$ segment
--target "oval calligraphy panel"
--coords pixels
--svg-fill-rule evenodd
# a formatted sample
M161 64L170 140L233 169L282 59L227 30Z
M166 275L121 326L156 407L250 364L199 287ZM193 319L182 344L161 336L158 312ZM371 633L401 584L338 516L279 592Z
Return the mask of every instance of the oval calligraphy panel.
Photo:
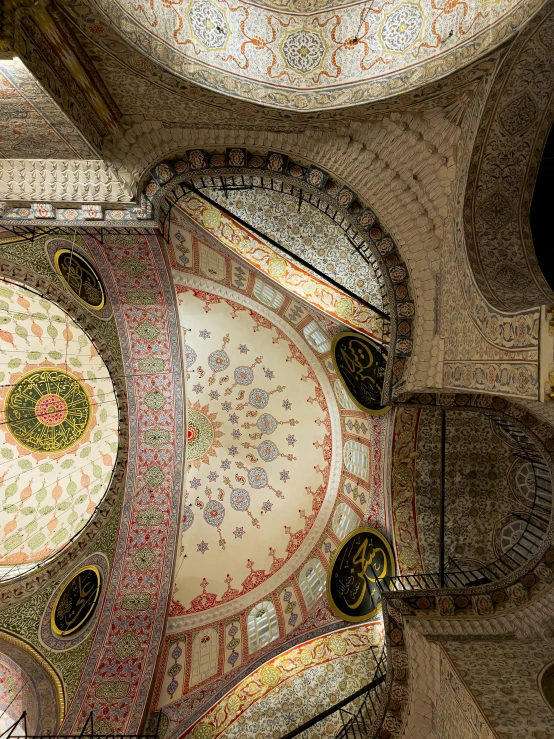
M372 415L380 415L386 413L391 407L381 405L383 385L386 372L387 358L386 349L365 336L354 332L345 332L336 336L333 341L331 354L335 371L342 381L346 391L356 406Z
M338 617L350 622L358 622L370 619L379 611L381 603L379 586L377 580L386 577L394 576L396 572L394 556L388 541L374 528L364 527L353 531L343 540L335 552L329 568L327 583L327 597L333 613Z
M75 296L90 309L99 311L105 306L105 291L101 279L93 266L77 251L73 249L61 248L54 253L54 264L58 273L66 285Z
M101 589L101 579L100 570L95 566L89 565L77 571L61 590L53 606L51 617L51 625L53 633L62 636L67 636L73 633L85 625L92 615L96 607Z

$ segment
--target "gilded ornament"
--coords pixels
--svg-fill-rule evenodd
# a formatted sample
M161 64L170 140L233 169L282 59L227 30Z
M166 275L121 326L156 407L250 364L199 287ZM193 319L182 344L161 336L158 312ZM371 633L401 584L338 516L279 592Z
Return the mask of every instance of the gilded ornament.
M83 384L74 376L62 370L45 367L32 371L20 378L9 392L4 407L4 413L7 426L11 434L22 446L35 452L46 453L58 453L75 445L85 435L91 420L91 406L89 396Z
M277 278L285 276L287 271L287 263L285 259L278 257L274 257L269 260L269 273L272 277Z
M327 645L330 650L331 651L338 656L342 656L346 653L348 646L347 642L340 634L334 634L327 638Z
M270 664L265 666L261 669L260 676L260 681L264 686L269 687L275 687L279 683L281 674L279 668L274 665Z
M205 227L209 229L218 229L221 224L221 215L220 211L214 208L205 208L202 212L202 221Z
M51 628L55 635L62 636L68 636L84 626L93 614L97 604L101 588L101 575L99 569L91 564L74 573L71 577L62 587L58 596L54 602L51 614Z

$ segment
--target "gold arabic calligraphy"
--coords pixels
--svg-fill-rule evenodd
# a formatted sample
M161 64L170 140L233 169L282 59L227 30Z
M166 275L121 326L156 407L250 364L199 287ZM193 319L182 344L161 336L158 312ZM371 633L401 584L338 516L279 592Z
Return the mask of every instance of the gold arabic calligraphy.
M100 586L99 575L95 569L87 568L75 576L64 590L56 605L54 612L54 625L58 633L66 635L74 631L84 623L92 612L96 604Z

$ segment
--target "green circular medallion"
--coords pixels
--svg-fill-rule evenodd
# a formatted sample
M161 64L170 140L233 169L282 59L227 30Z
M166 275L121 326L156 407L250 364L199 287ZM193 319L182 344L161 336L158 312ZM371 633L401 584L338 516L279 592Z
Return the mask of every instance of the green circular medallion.
M89 396L81 382L65 371L53 368L41 368L28 373L17 381L7 396L4 409L4 414L8 430L20 444L31 451L45 453L58 453L73 446L85 434L91 419L91 408Z
M190 462L203 456L210 448L214 439L214 430L212 425L208 418L200 412L189 409L187 423L187 458Z

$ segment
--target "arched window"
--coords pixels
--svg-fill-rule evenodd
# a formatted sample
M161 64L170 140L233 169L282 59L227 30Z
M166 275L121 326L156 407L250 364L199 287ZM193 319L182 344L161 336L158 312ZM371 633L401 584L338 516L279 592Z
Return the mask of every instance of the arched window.
M347 470L353 474L365 480L369 480L369 451L367 446L357 441L347 440L344 446L344 465Z
M310 610L323 593L325 588L326 575L324 567L318 559L314 557L308 561L301 572L298 579L303 596L308 610Z
M257 605L250 611L247 621L249 652L252 653L263 647L278 638L279 632L275 607L271 601L263 601Z
M322 330L316 321L314 320L303 329L303 335L310 346L319 353L323 353L329 350L331 346L331 342Z
M264 304L276 311L280 308L284 300L284 295L280 292L276 290L268 284L256 278L253 290L254 297Z
M342 408L348 410L359 410L355 404L348 395L344 386L338 378L334 383L334 390L339 403Z
M520 520L510 520L502 528L500 536L500 543L503 553L514 547L524 534L527 526L527 522ZM526 548L530 550L536 550L537 546L535 540L527 535L525 542Z
M359 518L352 508L347 503L343 502L337 506L333 517L332 528L338 539L341 540L358 526L360 522Z

